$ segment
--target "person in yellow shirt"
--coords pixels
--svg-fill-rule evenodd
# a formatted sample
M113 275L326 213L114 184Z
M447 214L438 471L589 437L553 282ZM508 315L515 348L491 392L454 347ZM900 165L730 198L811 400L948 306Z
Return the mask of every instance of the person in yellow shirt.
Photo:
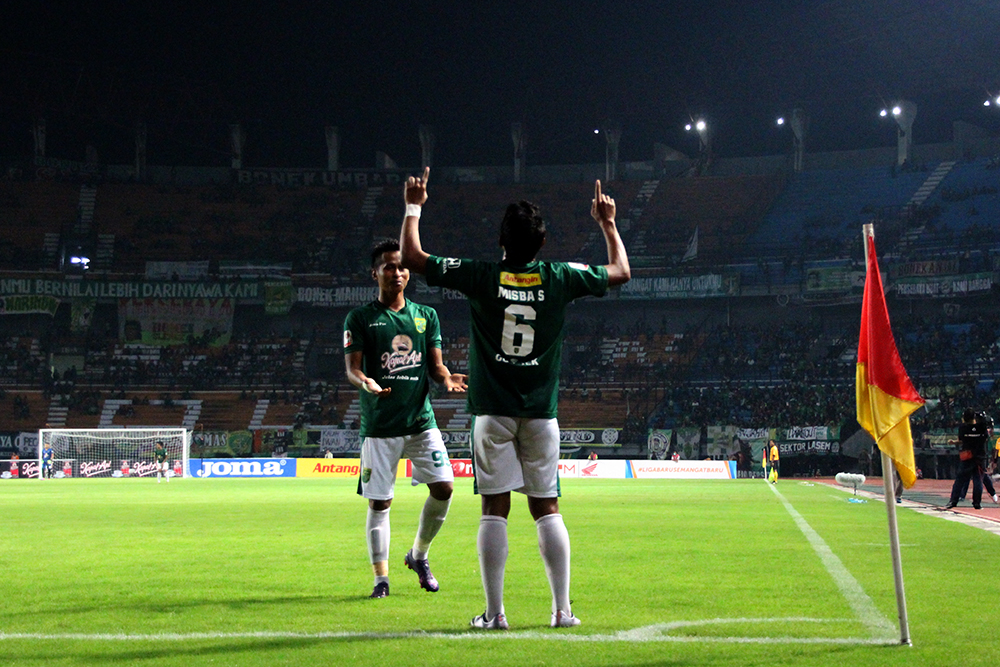
M776 484L778 478L780 463L780 457L778 447L773 439L769 441L768 448L768 457L770 464L770 470L769 479L772 484Z

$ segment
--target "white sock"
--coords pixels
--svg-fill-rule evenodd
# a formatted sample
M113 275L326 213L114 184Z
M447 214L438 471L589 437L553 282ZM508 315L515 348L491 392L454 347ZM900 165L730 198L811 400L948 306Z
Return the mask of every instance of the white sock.
M561 514L551 514L542 517L536 521L536 525L540 552L545 566L546 574L549 581L553 600L552 612L560 610L571 615L569 596L570 574L570 542L568 533Z
M374 575L374 581L373 586L377 586L378 584L383 582L387 584L389 583L389 579L388 575L384 576Z
M366 538L371 564L388 560L390 537L389 509L377 511L369 507L367 515L366 528Z
M438 500L431 496L428 496L420 516L417 534L413 546L412 555L417 560L426 560L431 543L445 521L449 508L451 500Z
M503 517L487 515L481 517L477 539L477 549L479 557L482 581L486 598L486 616L492 619L498 614L504 612L503 597L505 565L508 553L507 520Z

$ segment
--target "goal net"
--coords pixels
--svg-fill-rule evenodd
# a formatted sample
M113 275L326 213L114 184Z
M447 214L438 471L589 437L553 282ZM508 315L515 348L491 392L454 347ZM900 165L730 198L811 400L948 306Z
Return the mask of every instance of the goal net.
M140 477L157 476L154 453L157 442L162 442L168 457L168 474L174 476L188 476L190 449L190 432L182 428L145 429L141 428L126 428L122 429L40 429L39 434L39 478L46 474L44 463L46 446L51 446L51 477Z

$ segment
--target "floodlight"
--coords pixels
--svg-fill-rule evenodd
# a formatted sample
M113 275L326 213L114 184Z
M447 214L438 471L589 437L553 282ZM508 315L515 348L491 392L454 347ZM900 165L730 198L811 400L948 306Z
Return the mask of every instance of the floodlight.
M686 131L691 131L692 129L692 125L693 124L689 123L684 126Z
M988 107L991 105L991 101L988 99L983 102L983 106Z
M599 129L594 129L594 134L599 134Z
M696 127L697 131L702 132L707 128L706 121L702 120L697 121L695 128Z
M887 110L883 108L879 113L880 117L885 117L888 115L888 111Z
M779 117L776 119L776 123L779 127L780 126L784 125L785 121L784 117Z
M1000 96L998 96L995 101L996 103L996 104L1000 105Z
M902 112L902 111L901 107L897 105L898 106L894 106L892 110L892 114L895 116L899 116Z

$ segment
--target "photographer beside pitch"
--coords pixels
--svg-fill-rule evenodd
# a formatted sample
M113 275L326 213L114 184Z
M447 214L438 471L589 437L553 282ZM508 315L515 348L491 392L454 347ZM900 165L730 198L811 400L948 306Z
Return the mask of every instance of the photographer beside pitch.
M570 609L570 538L559 510L557 394L566 306L575 299L588 295L603 296L609 286L624 284L631 278L627 255L615 223L615 200L603 194L597 180L590 214L599 224L607 244L608 265L599 266L535 260L546 239L545 224L534 204L524 201L507 206L498 237L504 256L499 262L437 257L422 251L418 221L427 196L428 167L420 178L409 177L405 189L406 212L400 238L403 266L426 276L428 284L458 290L469 298L471 309L468 412L474 416L472 431L475 484L483 505L476 545L486 600L486 611L472 620L473 627L493 630L508 629L503 600L505 566L508 553L507 523L513 490L524 493L536 525L538 542L552 594L551 627L571 627L581 624Z

